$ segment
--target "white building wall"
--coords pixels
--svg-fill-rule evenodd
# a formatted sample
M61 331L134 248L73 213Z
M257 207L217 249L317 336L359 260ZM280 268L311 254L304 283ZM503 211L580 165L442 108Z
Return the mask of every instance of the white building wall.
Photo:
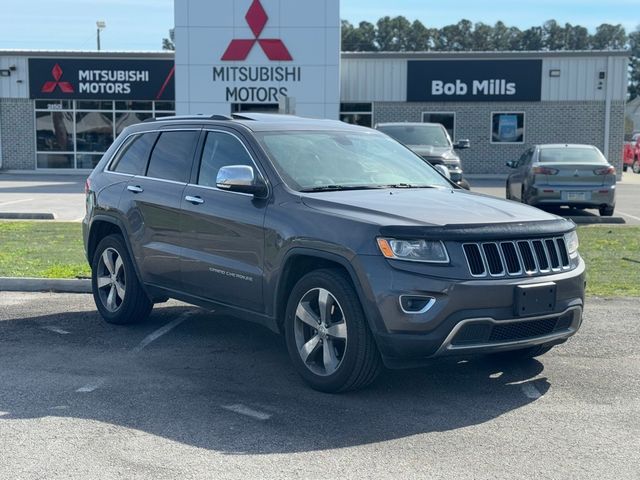
M608 82L612 84L612 101L623 101L626 97L627 67L627 58L619 55L611 56L612 71L607 73L608 55L566 57L562 56L492 55L479 53L470 56L463 54L435 54L421 58L419 53L409 58L389 58L390 56L378 56L374 54L357 56L343 55L341 75L341 102L352 102L406 101L407 91L407 61L412 60L463 60L467 58L475 60L484 59L504 60L513 59L543 59L542 72L541 101L604 101ZM550 69L560 69L560 77L549 77ZM598 75L600 71L606 72L606 78L600 87Z
M28 61L26 56L10 56L0 55L0 69L10 69L10 67L15 66L15 70L11 72L10 77L0 77L0 98L29 98L28 65Z

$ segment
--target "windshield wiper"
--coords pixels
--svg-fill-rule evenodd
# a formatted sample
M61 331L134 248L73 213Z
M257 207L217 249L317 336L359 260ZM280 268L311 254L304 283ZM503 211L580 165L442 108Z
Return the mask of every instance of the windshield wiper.
M320 186L302 189L300 192L312 192L335 191L360 190L366 190L384 188L383 186L371 185L323 185L325 186Z
M381 187L386 188L437 188L436 186L432 185L417 185L406 183L396 183L398 184L393 184L381 185Z

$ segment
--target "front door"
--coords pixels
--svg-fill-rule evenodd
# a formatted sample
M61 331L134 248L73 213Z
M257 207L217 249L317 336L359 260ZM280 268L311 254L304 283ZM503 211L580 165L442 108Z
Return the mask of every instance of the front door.
M193 184L189 184L184 191L182 202L181 234L183 249L181 264L183 284L186 293L202 298L257 311L263 311L263 296L262 291L264 247L264 220L267 202L252 195L226 191L215 188L218 170L223 166L236 165L247 165L256 169L256 175L261 175L249 152L242 141L234 133L223 131L208 131L201 152L198 172Z

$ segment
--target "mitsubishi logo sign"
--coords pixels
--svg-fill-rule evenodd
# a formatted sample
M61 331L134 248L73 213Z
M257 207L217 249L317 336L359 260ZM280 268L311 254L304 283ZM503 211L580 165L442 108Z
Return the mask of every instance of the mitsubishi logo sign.
M176 111L179 115L203 113L228 115L232 112L257 110L274 112L281 110L280 105L288 105L287 112L318 118L339 118L340 94L340 0L174 0L175 40Z
M255 38L251 39L235 39L231 41L221 59L224 61L244 61L246 59L257 42L269 60L274 61L291 61L292 58L287 48L282 40L278 39L269 39L259 38L268 21L268 16L260 1L261 0L254 0L246 14L245 18Z
M53 93L59 86L60 91L67 94L74 93L74 89L72 84L68 82L59 80L62 78L63 71L57 62L51 71L54 81L49 81L45 82L41 89L41 93Z

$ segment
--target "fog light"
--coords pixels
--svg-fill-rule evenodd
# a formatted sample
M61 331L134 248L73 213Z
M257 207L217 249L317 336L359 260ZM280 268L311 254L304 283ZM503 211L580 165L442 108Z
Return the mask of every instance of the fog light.
M425 313L435 304L436 300L435 298L428 296L402 295L399 298L400 307L403 312L409 314L421 314Z

